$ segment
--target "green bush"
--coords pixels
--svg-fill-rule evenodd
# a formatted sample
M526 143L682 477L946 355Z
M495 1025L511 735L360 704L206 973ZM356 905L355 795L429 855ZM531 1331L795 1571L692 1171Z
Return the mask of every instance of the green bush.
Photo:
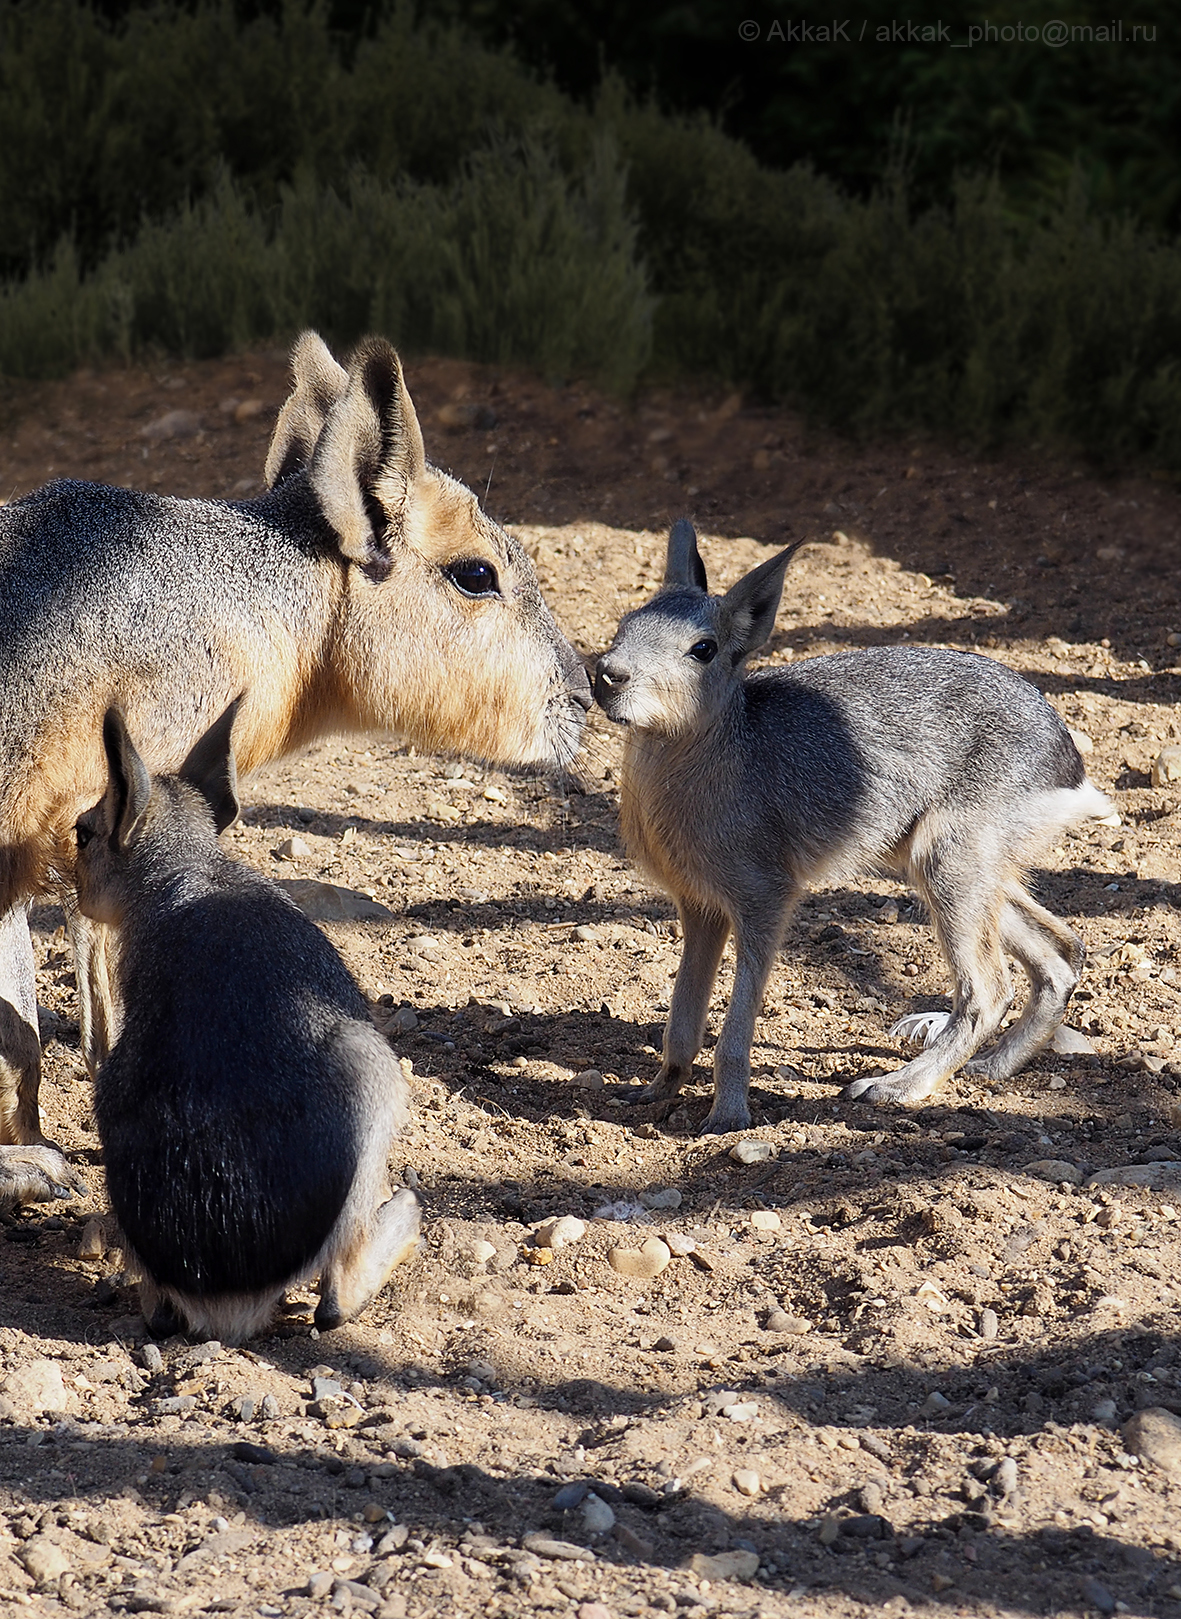
M106 352L128 355L153 347L200 358L314 325L343 344L374 328L404 347L587 374L618 390L633 387L650 354L651 304L626 202L624 176L608 142L597 143L583 172L569 176L543 144L500 141L471 157L448 185L430 186L403 179L387 183L359 170L342 194L303 173L270 210L251 201L225 172L211 193L162 222L146 221L131 246L111 251L91 273L84 273L68 238L50 265L0 289L0 369L14 376L56 375Z
M406 348L587 375L626 392L642 374L717 379L851 432L934 428L980 444L1029 439L1181 468L1181 246L1141 225L1093 212L1077 172L1035 209L989 178L961 178L944 206L916 206L900 171L869 196L855 196L804 164L771 170L704 116L673 116L632 96L608 75L592 104L579 104L531 76L509 53L482 46L452 27L419 25L401 3L352 41L334 35L321 5L284 0L274 13L240 22L228 0L196 0L186 9L150 0L113 27L76 0L0 0L0 266L0 370L20 377L58 374L83 361L159 348L201 357L316 325L340 343L377 328Z

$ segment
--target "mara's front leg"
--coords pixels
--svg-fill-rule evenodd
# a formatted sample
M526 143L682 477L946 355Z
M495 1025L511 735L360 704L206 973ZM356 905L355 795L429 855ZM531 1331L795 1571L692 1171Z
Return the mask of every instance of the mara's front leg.
M691 1074L693 1062L702 1045L711 997L719 963L731 925L725 915L684 904L678 906L683 936L682 955L675 982L664 1037L662 1067L656 1079L639 1091L625 1090L625 1100L636 1104L671 1103Z
M751 1122L749 1106L750 1054L755 1024L782 934L782 919L762 917L753 922L744 918L736 928L736 964L732 995L714 1055L714 1099L712 1109L701 1127L700 1134L723 1134L748 1128Z
M38 1026L35 967L26 907L22 902L0 917L0 1143L44 1145L38 1103L41 1072L41 1051Z
M41 1054L37 1017L35 967L25 905L19 903L0 918L0 1144L0 1208L66 1196L87 1189L81 1177L42 1133L38 1098L41 1072Z
M79 1001L80 1043L85 1064L92 1080L117 1039L117 1017L111 981L109 952L113 943L111 929L87 917L67 901L67 917L74 958Z

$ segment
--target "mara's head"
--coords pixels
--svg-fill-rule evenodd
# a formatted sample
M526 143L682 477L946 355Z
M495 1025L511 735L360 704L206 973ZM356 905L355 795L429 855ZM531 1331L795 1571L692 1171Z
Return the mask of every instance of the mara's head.
M524 549L485 515L470 490L426 461L422 435L396 353L382 338L367 338L341 368L315 333L304 333L293 351L295 387L276 425L265 472L272 486L293 475L305 476L339 548L343 597L337 682L342 707L351 707L358 727L393 731L427 750L459 752L503 765L563 767L576 753L591 693L583 665L558 629L540 594L536 573Z
M130 736L122 711L112 706L104 716L102 736L109 780L103 798L75 822L76 854L74 873L80 911L92 919L118 927L123 924L129 902L153 882L196 864L216 846L217 836L238 816L237 781L230 735L240 701L236 699L195 745L175 775L151 777Z
M680 519L670 531L664 582L653 599L621 620L610 649L597 660L594 697L612 721L674 736L707 727L716 719L743 678L745 661L769 639L780 600L786 567L797 546L789 547L748 573L723 596L710 595L692 524Z

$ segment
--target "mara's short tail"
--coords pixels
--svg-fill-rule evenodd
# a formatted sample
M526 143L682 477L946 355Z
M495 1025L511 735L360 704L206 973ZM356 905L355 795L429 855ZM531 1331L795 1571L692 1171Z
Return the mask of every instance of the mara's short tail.
M1087 820L1104 820L1116 813L1116 807L1112 799L1086 777L1077 787L1057 788L1038 795L1022 818L1025 822L1027 835L1035 842L1051 841L1060 833Z

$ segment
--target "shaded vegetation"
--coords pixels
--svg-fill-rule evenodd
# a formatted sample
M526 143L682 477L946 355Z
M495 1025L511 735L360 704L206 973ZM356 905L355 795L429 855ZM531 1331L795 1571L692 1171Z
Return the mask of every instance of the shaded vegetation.
M540 77L496 38L501 7L451 6L457 21L418 21L406 5L350 30L324 8L289 3L244 14L227 3L127 6L114 22L75 0L0 0L0 274L0 368L15 376L57 374L93 357L161 348L194 356L287 336L309 322L343 343L375 327L405 347L594 376L625 392L644 374L720 379L854 432L927 425L985 443L1019 437L1181 467L1181 248L1156 226L1104 209L1103 186L1064 142L1021 170L968 119L947 149L954 157L968 141L998 172L933 181L933 154L956 104L947 79L943 126L933 114L890 140L882 100L866 102L878 145L877 180L833 138L847 185L807 161L772 167L702 111L665 109L614 75L567 89ZM941 57L895 49L892 72L910 74L908 96L956 71L962 99L986 71L982 53L944 49ZM832 113L813 92L765 102L816 119L809 139L819 146ZM659 6L619 34L634 79L639 44L674 14ZM1013 50L993 89L1018 69L1046 87L1046 60ZM1147 60L1143 50L1104 67L1132 95ZM684 39L704 38L728 9L704 4L684 26ZM820 74L828 57L797 49L781 72ZM1044 106L1052 110L1085 56L1076 53ZM840 71L864 75L885 59L868 51ZM1155 118L1174 105L1157 73ZM579 26L593 30L610 7L590 7ZM542 34L531 54L562 65ZM1168 218L1173 205L1159 198L1146 212ZM547 12L551 34L570 10Z

